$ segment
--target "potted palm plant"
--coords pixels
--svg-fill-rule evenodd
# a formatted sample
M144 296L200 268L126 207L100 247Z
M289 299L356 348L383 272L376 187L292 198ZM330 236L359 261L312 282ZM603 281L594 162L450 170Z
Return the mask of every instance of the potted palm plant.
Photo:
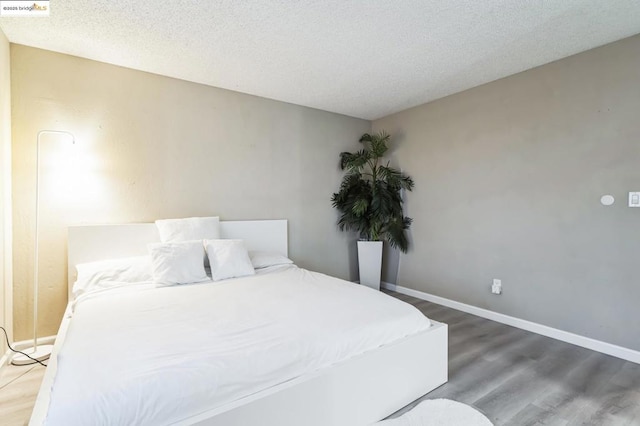
M403 214L402 190L412 190L414 183L411 178L383 161L391 136L384 131L374 134L364 134L358 141L364 145L362 149L353 153L343 151L340 155L340 168L346 172L338 192L333 194L331 201L333 205L340 213L338 224L340 230L354 231L359 234L358 249L358 256L360 283L379 290L381 273L383 240L387 241L393 247L405 252L409 249L406 232L413 220Z

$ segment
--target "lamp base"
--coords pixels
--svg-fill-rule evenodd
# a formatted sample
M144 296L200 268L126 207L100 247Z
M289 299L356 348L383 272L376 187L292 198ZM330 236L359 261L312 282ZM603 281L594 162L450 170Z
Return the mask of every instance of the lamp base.
M54 345L38 345L37 350L32 347L21 351L30 356L28 357L19 353L15 355L12 359L11 363L14 365L27 365L35 363L34 359L41 361L47 360L50 356Z

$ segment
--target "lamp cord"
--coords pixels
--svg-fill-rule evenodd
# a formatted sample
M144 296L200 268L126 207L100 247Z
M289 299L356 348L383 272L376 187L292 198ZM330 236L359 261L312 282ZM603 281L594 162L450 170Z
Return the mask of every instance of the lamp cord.
M21 354L34 361L35 362L28 364L24 364L27 365L32 365L38 363L47 368L47 364L45 364L39 360L36 359L23 352L12 348L8 338L8 334L5 328L1 326L0 327L4 333L6 341L8 347L12 352Z

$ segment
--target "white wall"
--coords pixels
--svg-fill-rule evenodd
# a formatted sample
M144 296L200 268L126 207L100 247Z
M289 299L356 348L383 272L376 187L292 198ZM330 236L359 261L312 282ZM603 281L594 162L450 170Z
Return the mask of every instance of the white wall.
M0 30L0 324L8 330L12 341L12 308L11 245L11 107L10 84L10 45L4 33ZM7 350L4 336L0 335L0 357Z
M348 279L355 279L355 260L349 249L349 236L336 227L337 213L331 206L330 197L340 184L338 156L341 151L356 149L360 135L370 130L371 122L169 78L70 56L13 44L11 50L13 117L14 301L16 339L28 339L31 322L36 132L45 128L72 131L78 141L71 151L68 138L49 135L43 138L41 172L39 335L55 334L66 303L66 228L69 224L143 222L163 218L216 214L227 220L288 218L290 256L302 266ZM74 166L69 161L75 156L80 157Z

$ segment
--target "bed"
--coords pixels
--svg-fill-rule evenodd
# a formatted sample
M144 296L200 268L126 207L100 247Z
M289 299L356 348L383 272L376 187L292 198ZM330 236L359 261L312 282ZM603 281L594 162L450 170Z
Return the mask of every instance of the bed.
M447 381L447 325L432 321L426 329L405 304L373 290L289 265L278 265L245 279L160 289L141 283L80 301L67 307L29 424L59 424L63 416L76 416L77 422L98 417L103 424L254 425L357 426L371 424L387 416ZM69 289L75 280L75 266L86 262L146 254L146 245L159 240L155 224L128 224L70 227L68 236ZM287 256L287 220L229 221L220 223L221 238L241 238L249 250L271 251ZM131 387L109 391L117 375L145 377L146 388ZM106 339L95 339L102 322L114 325L121 346L111 348ZM222 326L212 340L193 329L193 319L198 324L207 319ZM217 345L240 323L256 322L242 329L244 339L233 341L233 347ZM164 315L148 317L134 327L140 312L157 311L162 306ZM93 412L84 397L95 392ZM296 321L297 315L303 316L311 322ZM166 354L180 348L180 355ZM180 308L179 300L190 301ZM327 305L333 313L326 317ZM283 336L279 332L287 324Z

